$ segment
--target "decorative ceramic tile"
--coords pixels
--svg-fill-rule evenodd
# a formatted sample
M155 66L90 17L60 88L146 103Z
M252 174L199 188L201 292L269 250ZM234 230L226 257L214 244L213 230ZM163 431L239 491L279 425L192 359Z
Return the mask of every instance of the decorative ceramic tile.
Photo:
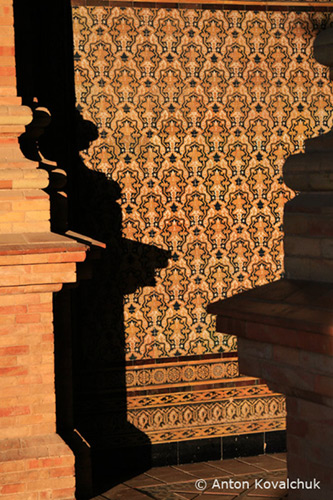
M204 393L196 393L197 402L191 400L192 393L184 393L185 398L184 404L175 404L174 400L177 394L172 393L166 394L159 405L154 404L154 397L146 397L148 404L144 405L145 401L139 400L143 404L136 408L132 408L132 401L129 397L128 416L130 422L148 435L152 443L168 442L204 438L218 437L224 435L246 434L256 432L280 430L285 428L285 402L283 396L270 394L266 397L242 398L237 399L217 397L213 390L213 401Z
M314 61L311 50L313 40L320 26L328 23L332 16L324 13L303 13L151 9L79 7L73 9L77 105L85 117L98 125L99 137L84 156L86 165L104 172L122 187L123 233L127 238L169 249L173 254L168 267L158 272L156 287L145 287L126 297L125 316L128 360L199 354L236 350L235 338L215 331L215 319L206 313L205 308L209 302L279 278L283 270L282 247L283 204L293 195L282 182L282 165L287 156L302 149L305 138L327 131L332 121L333 94L325 69Z
M216 331L214 318L206 312L207 303L280 278L283 273L283 205L294 195L282 182L282 164L290 154L302 151L305 139L329 130L333 123L333 94L326 68L316 63L312 54L312 43L319 29L333 22L333 14L322 12L245 11L107 7L73 7L74 51L77 106L83 117L98 126L99 137L83 155L85 166L103 173L121 186L122 232L127 241L157 246L172 253L168 266L157 271L154 285L141 287L125 296L124 313L125 346L127 361L128 419L157 443L280 430L285 428L283 398L239 375L236 356L236 338ZM94 385L107 392L112 376L112 367L106 369L103 353L114 349L106 337L96 356L101 369L95 373ZM90 373L88 368L82 379L88 388ZM212 361L210 356L220 354L232 356ZM112 317L112 308L105 306L112 321L121 321ZM88 362L92 351L86 348Z

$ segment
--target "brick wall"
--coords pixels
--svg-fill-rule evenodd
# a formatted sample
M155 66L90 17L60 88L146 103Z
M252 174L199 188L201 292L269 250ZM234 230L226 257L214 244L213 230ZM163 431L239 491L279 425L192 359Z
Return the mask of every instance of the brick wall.
M47 172L37 168L39 164L26 159L20 151L18 139L31 119L32 112L21 104L21 99L16 96L13 13L12 0L0 0L0 495L3 500L75 499L74 454L56 433L54 353L53 316L52 304L53 292L59 291L63 283L76 281L76 262L84 260L86 247L74 241L50 232L50 208L49 197L43 190L49 183Z

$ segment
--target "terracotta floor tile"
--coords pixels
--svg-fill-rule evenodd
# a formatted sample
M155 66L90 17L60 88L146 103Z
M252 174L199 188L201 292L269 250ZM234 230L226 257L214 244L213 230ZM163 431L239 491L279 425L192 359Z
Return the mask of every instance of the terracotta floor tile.
M178 500L193 500L198 499L199 495L200 494L194 493L188 493L182 492L184 493L176 493L176 497L180 499Z
M248 492L247 495L250 498L254 497L258 497L263 499L269 497L267 498L281 499L287 492L287 490L274 489L274 488L263 490L256 488L257 489Z
M152 498L142 492L136 490L128 487L119 488L115 487L107 492L103 493L103 495L95 498L92 500L97 500L101 499L105 500L109 499L110 500L147 500Z
M282 490L283 489L276 489L278 490L271 488L273 489L262 491L260 492L256 491L257 496L260 496L264 498L265 496L269 496L270 498L281 499L287 492L287 490L286 489ZM250 497L251 496L251 492L249 492Z
M172 489L177 493L196 493L197 495L200 493L196 487L196 481L194 478L193 480L189 482L179 483L175 483L171 485Z
M231 473L223 468L224 464L230 464L234 461L233 460L221 461L223 460L219 460L215 461L211 461L205 462L205 464L215 470L214 476L211 477L215 477L215 476L220 478L225 477L230 477Z
M203 479L212 478L216 478L217 476L216 468L210 466L209 463L194 463L192 464L188 464L176 466L173 466L179 470L180 470L198 478L205 478ZM220 472L218 476L221 476Z
M218 478L219 484L222 488L217 488L216 482L214 487L214 480L208 480L207 483L208 486L204 493L207 494L209 493L217 495L217 494L228 495L226 494L233 495L239 495L243 492L252 487L254 483L254 479L246 479L243 475L240 477L234 476L231 478L225 479L227 478ZM226 482L228 484L223 484ZM231 479L231 481L228 480ZM220 482L223 481L223 483Z
M163 484L162 481L148 475L148 474L145 473L138 476L124 482L124 484L132 487L133 488L144 486L151 486Z
M272 457L270 458L281 460L285 462L287 461L287 453L276 453L269 456Z
M260 500L263 500L268 498L271 499L279 500L283 497L281 496L284 495L285 491L273 490L264 490L266 491L259 492L255 492L253 493L249 492L245 498L248 498L248 500L253 500L253 498L260 498Z
M277 454L275 455L263 455L256 457L243 458L221 461L213 461L176 466L156 467L115 487L95 498L94 500L146 500L150 499L159 500L267 500L286 500L286 491L272 488L267 490L258 488L254 489L256 479L260 479L272 481L284 481L287 476L285 454ZM243 483L240 488L229 488L228 483L231 487L235 481L248 482L250 487L248 491L244 490ZM197 479L206 479L206 490L200 491L195 487ZM227 481L227 485L223 485L223 490L213 486L215 478L220 481Z
M204 493L198 498L201 500L236 500L237 498L237 496L228 494L224 495L219 493L215 494L216 493L210 494L212 493Z
M132 489L122 484L120 484L109 490L101 495L97 496L93 500L109 499L116 500L123 500L127 497L129 497L131 490Z
M217 461L213 461L207 462L210 466L215 467L221 471L223 475L228 476L231 474L233 475L254 474L259 473L263 469L247 463L244 463L234 459L235 460ZM221 476L221 473L218 474Z
M140 492L136 490L132 490L129 497L124 498L124 500L151 500L151 497L142 492ZM113 500L113 498L111 499Z
M288 491L285 489L274 488L274 487L267 489L261 488L259 484L254 483L255 488L250 489L247 494L248 498L258 497L263 499L268 498L281 499ZM263 478L262 485L265 481L274 482L285 481L287 477L287 471L279 472L274 471L269 473Z
M169 466L164 467L160 467L151 469L146 474L163 482L170 483L182 482L193 479L193 476L187 473L182 470L178 470L177 468Z
M260 456L252 457L247 457L236 459L239 461L243 463L249 464L263 469L267 471L282 470L286 469L286 464L280 460L275 459L270 456L264 455L258 455Z
M274 500L272 499L276 500L278 499L276 497L272 497L266 496L267 497L259 496L248 496L248 495L244 497L243 496L242 500ZM280 497L278 497L279 500L280 500ZM237 498L234 500L238 500Z
M193 481L193 484L186 483L177 485L177 484L170 485L164 484L160 486L150 487L143 487L142 490L145 493L151 498L158 500L180 500L183 494L183 498L195 499L199 496ZM184 494L189 495L187 498Z

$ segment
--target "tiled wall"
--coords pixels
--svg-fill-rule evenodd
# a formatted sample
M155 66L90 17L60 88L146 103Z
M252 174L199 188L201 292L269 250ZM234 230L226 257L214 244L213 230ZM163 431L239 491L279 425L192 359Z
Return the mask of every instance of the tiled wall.
M186 439L185 430L196 425L199 430L186 438L281 429L284 425L283 398L269 392L265 386L239 376L238 371L227 373L236 358L236 338L216 331L214 318L205 312L208 303L279 278L283 272L283 204L294 195L282 182L282 167L286 157L302 149L305 139L324 132L332 126L333 94L326 70L314 61L311 47L316 33L333 19L333 15L323 12L306 12L168 9L73 6L74 50L77 106L85 118L98 126L99 137L83 155L84 162L90 168L103 171L121 186L122 230L125 238L169 250L172 256L167 267L156 272L156 284L138 289L125 297L124 311L128 389L132 391L129 400L129 419L136 425L158 442ZM152 396L148 402L134 399L144 389L149 392L152 386L161 393L180 387L199 398L180 410L179 402L173 401L175 415ZM226 406L226 414L212 412L213 401L207 399L207 387L248 387L249 382L261 388L258 393L233 394L240 404L238 409L227 408L230 395L221 395L220 407ZM201 418L198 408L185 420L186 410L193 410L196 404L206 409ZM189 361L186 373L178 368ZM236 422L239 427L231 428L223 424ZM210 364L216 366L217 379ZM161 426L170 434L161 434ZM214 430L207 435L208 425Z

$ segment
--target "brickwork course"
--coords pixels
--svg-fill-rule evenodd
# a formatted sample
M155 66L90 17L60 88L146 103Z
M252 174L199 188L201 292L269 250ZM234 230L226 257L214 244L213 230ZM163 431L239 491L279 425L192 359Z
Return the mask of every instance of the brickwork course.
M50 232L50 207L49 196L42 190L48 186L48 172L38 168L38 163L26 159L20 151L18 139L32 118L31 110L21 105L21 100L16 94L13 12L12 0L0 0L0 277L0 495L3 500L74 499L75 486L74 469L74 455L56 432L52 294L61 289L63 283L76 281L76 262L85 260L85 246Z

